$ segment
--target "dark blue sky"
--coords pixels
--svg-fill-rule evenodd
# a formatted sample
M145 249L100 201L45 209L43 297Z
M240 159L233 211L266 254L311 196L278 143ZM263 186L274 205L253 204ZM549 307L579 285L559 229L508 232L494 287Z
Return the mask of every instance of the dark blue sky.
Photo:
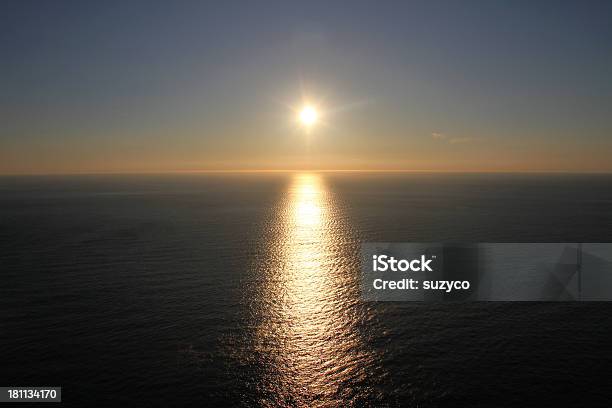
M4 1L0 7L1 94L0 172L142 171L229 168L281 168L311 166L318 168L385 168L457 170L548 170L611 171L612 146L612 2L463 1L429 2L118 2ZM310 136L307 162L304 153L304 135L293 127L291 106L297 107L305 96L319 104L327 123Z

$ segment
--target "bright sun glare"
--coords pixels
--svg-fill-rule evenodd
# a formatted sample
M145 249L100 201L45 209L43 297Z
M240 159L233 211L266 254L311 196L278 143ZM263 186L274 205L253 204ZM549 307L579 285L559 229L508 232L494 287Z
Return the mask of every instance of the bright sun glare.
M316 109L314 107L310 106L306 106L301 109L301 110L299 114L299 120L301 124L308 127L313 125L317 122L318 118L318 113Z

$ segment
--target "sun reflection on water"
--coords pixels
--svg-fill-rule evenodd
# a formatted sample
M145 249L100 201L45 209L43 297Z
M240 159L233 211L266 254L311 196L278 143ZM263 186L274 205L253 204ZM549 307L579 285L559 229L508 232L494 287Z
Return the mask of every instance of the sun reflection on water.
M359 326L367 316L359 302L358 281L358 243L334 197L319 174L300 174L294 176L285 196L269 226L268 233L273 236L264 259L259 266L259 285L251 311L255 317L255 349L257 364L261 368L257 404L265 406L297 406L320 407L357 404L371 399L371 391L358 385L364 382L374 361L360 334Z

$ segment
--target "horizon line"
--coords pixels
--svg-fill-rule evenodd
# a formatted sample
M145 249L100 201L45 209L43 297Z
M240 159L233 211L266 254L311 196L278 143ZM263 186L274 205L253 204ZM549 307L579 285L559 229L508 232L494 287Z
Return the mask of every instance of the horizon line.
M35 176L83 176L106 175L152 175L175 174L246 173L422 173L445 174L582 174L586 175L591 174L612 174L612 171L586 171L564 170L460 170L426 170L404 169L205 169L201 170L177 170L155 171L102 171L80 172L17 173L0 173L0 177Z

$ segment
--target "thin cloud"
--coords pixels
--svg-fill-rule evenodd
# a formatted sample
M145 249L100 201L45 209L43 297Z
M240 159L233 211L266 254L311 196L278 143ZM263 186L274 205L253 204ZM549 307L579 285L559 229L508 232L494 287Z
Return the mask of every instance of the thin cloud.
M450 137L443 133L438 132L435 132L431 133L431 138L435 140L444 142L450 144L459 144L470 143L476 141L477 139L473 137L453 137L455 136Z

